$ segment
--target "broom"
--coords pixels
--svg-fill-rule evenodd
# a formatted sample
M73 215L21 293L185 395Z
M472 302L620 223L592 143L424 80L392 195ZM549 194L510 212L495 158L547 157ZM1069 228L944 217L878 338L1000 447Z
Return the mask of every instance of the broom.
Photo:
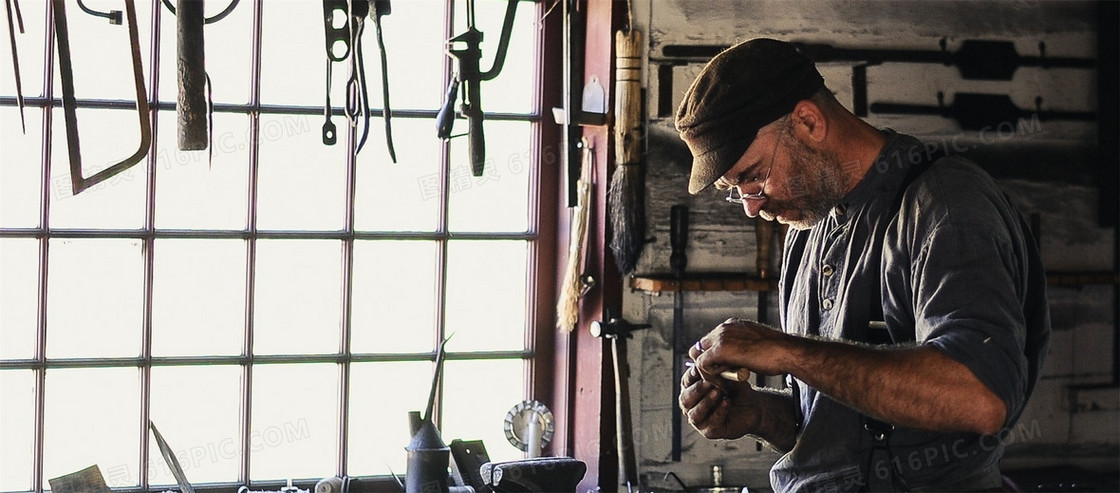
M576 186L577 192L577 204L572 213L569 237L568 260L557 308L557 327L567 332L574 330L577 324L579 315L579 299L583 291L581 277L583 248L586 237L590 211L592 161L594 153L587 138L582 138L582 151L581 174Z
M641 63L640 59L642 38L641 32L635 29L619 30L615 35L616 65L614 130L616 166L610 180L607 201L612 236L610 244L619 272L624 275L634 271L645 241L644 184L640 166L641 154Z

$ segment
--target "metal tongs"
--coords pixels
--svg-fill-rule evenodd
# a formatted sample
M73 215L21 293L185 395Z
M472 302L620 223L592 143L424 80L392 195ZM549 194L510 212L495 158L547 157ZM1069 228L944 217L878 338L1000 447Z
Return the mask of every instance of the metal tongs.
M378 43L382 70L383 116L385 122L386 142L391 160L396 163L396 156L392 137L387 58L382 31L381 18L391 13L390 0L323 0L327 61L326 71L325 122L322 128L322 140L325 145L334 145L337 141L337 129L331 120L333 109L330 102L331 69L334 62L349 62L350 72L346 85L346 101L344 112L351 127L356 127L360 116L363 121L363 130L355 151L355 155L363 148L368 137L370 112L361 36L364 31L364 19L367 15L374 21L376 38ZM334 27L334 17L344 13L347 19L344 26ZM342 53L336 53L335 46L342 47Z

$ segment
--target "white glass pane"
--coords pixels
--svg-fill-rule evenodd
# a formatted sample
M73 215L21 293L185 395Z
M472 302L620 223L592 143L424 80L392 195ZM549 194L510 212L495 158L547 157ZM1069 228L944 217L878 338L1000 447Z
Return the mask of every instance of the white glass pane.
M436 275L438 259L434 242L420 241L356 241L354 246L351 350L356 353L421 352L430 350L434 342L437 279Z
M536 24L540 15L535 2L519 2L504 65L496 78L481 82L482 107L485 112L512 113L530 113L533 108L537 45L536 40L540 27ZM487 71L493 67L502 30L507 4L506 0L478 0L475 6L476 28L485 34L480 46L481 51L480 70ZM466 2L456 2L455 36L466 31Z
M486 146L486 162L483 176L474 177L470 168L468 143L466 138L452 139L449 183L449 228L453 231L471 231L490 232L499 231L520 232L528 230L530 178L532 174L530 124L526 122L486 121L484 127Z
M482 440L492 461L514 460L523 457L521 451L510 444L504 435L503 422L508 411L525 399L524 392L525 364L523 360L455 360L446 362L444 367L443 436L447 443L456 438L467 440Z
M36 108L25 108L26 134L20 128L19 112L17 107L0 107L0 133L2 140L0 147L0 194L0 227L35 227L39 225L41 185L42 176L41 139L42 111Z
M136 97L128 22L124 13L124 3L118 0L82 0L87 7L97 12L122 11L122 21L121 25L112 25L107 18L85 14L75 2L66 1L66 9L72 70L76 97L80 99L111 99L135 101ZM151 2L136 2L136 9L141 63L143 67L143 79L147 85L150 77ZM59 65L56 57L54 75L54 93L58 98L62 94ZM21 9L24 4L48 2L20 2ZM145 87L149 94L152 87ZM21 56L21 72L23 60Z
M311 105L322 108L325 103L327 53L325 36L323 3L304 1L275 1L264 3L262 7L261 101L266 104ZM347 63L334 63L332 69L331 98L332 106L339 108L345 105L345 85L350 71ZM344 116L334 116L333 121L341 136L338 145L344 147L347 124ZM322 146L320 131L325 117L319 116L314 119L315 137ZM367 65L367 76L380 73L375 68ZM368 43L368 51L376 51L376 41Z
M152 322L152 351L155 356L184 355L237 354L241 352L245 318L246 245L243 240L160 239L155 241Z
M324 146L314 119L306 115L261 115L260 120L260 151L258 173L258 228L263 229L294 229L337 230L343 227L346 192L346 155L344 141L334 146ZM339 122L342 129L346 122Z
M52 358L67 357L114 357L134 356L139 353L143 311L143 269L141 239L53 239L49 242L47 309L47 356Z
M438 224L440 181L440 157L443 145L436 136L434 124L430 119L393 119L394 143L398 163L394 164L388 158L385 146L383 127L371 123L370 135L366 145L358 156L356 166L355 229L362 231L436 231Z
M44 53L45 27L48 22L46 18L46 7L51 2L38 1L34 2L20 2L19 6L23 21L24 32L20 34L17 23L15 34L19 62L23 96L26 98L42 96ZM10 49L4 41L4 49L0 49L0 67L7 67L7 70L0 70L0 92L5 96L14 97L17 93ZM6 23L2 31L6 39L7 31ZM15 122L17 129L19 124L17 115Z
M55 115L52 125L53 136L50 180L51 210L50 226L56 228L142 228L145 212L144 202L146 187L147 157L131 167L76 195L72 193L69 157L64 119L60 111ZM140 141L137 118L134 110L104 109L77 109L77 115L83 174L86 178L123 160L135 152Z
M254 325L254 354L301 353L334 353L338 351L341 326L341 242L332 240L258 240L256 251Z
M427 404L434 365L430 362L393 362L389 363L355 363L351 365L348 458L348 470L350 475L389 475L391 470L402 477L406 471L406 447L410 441L408 411L419 411L423 413Z
M253 371L252 424L250 432L250 478L254 480L303 479L319 479L332 474L337 470L338 422L338 366L334 364L284 364L280 365L256 365Z
M527 244L522 241L450 241L448 249L446 332L453 335L454 351L507 350L522 350L525 346L526 308L526 278Z
M216 22L206 24L204 36L206 72L211 82L213 102L218 103L247 103L250 83L253 2L240 2L227 16ZM174 102L177 98L177 18L166 7L161 11L160 44L160 100ZM206 1L205 17L212 18L231 4L228 0Z
M154 367L151 371L151 402L150 417L176 454L185 475L191 483L233 481L237 479L241 461L240 408L241 366L186 366L182 367ZM159 452L153 436L149 434L152 446L148 467L150 483L154 485L175 485L175 480Z
M139 467L139 374L137 368L47 369L45 389L44 466L43 488L49 488L48 479L71 473L97 463L109 487L125 487L139 484L138 477L142 472Z
M175 112L159 112L160 122L154 163L156 175L156 197L155 220L157 228L190 229L244 229L246 224L248 197L248 177L249 163L248 126L249 120L245 115L214 114L213 153L211 163L209 151L178 151Z
M35 239L15 238L0 239L0 359L29 359L34 357L37 321L38 293L39 241Z
M0 375L0 403L2 403L0 425L0 490L8 491L17 490L30 490L32 486L33 455L29 453L33 448L35 400L34 396L35 376L32 370L1 370Z
M447 38L442 20L445 2L440 0L410 0L405 2L393 2L391 15L382 17L383 35L386 46L390 92L390 104L392 109L422 109L433 110L440 107L446 88L444 81L444 61L448 58L445 52ZM363 37L363 51L370 106L377 111L383 108L382 89L382 69L373 22L367 17L365 21L365 33ZM496 47L498 37L495 33L489 40L484 46ZM434 120L429 122L429 128L425 135L435 136ZM382 125L379 120L373 119L370 125L377 126ZM336 65L334 71L345 70L342 65Z

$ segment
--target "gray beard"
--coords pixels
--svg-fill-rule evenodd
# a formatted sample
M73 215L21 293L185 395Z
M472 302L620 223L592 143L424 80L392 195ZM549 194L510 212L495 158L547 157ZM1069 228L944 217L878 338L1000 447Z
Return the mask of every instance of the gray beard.
M790 227L800 230L809 229L828 216L830 212L846 195L845 185L847 181L839 159L832 153L811 148L797 139L790 139L791 162L795 164L795 172L791 174L789 189L793 198L789 201L789 207L800 212L801 216L798 220L786 222ZM760 211L760 215L767 220L773 220L764 212Z

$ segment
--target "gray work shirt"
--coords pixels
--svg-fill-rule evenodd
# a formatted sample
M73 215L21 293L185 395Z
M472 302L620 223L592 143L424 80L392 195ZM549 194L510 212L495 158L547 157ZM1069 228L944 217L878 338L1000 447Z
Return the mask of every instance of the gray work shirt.
M826 219L807 231L790 231L786 240L780 286L782 328L789 333L860 342L876 341L877 334L898 345L932 345L964 365L1008 405L1006 428L1014 425L1036 382L1049 341L1050 324L1044 274L1035 246L1021 217L990 176L970 161L956 156L934 158L919 140L887 130L888 141L873 167ZM771 483L776 491L857 491L864 486L870 436L859 413L795 379L790 380L803 417L797 444L771 468ZM1004 449L1000 437L896 428L889 438L891 462L910 488L976 485L990 481ZM887 330L868 329L869 321L886 321ZM929 165L918 175L907 173L919 162Z

